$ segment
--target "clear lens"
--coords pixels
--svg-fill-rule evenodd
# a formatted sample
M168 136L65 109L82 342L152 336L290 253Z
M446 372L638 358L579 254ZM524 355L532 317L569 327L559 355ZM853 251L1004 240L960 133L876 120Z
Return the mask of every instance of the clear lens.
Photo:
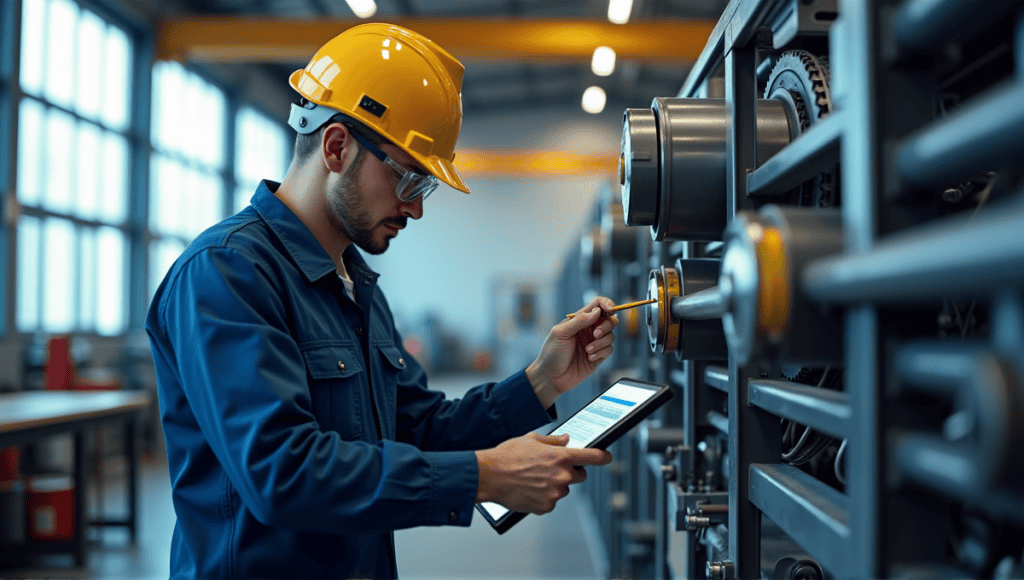
M385 157L385 162L389 165L402 177L396 187L396 192L400 200L404 202L412 201L421 196L425 199L437 188L438 184L437 178L433 176L425 176L406 169L389 157Z

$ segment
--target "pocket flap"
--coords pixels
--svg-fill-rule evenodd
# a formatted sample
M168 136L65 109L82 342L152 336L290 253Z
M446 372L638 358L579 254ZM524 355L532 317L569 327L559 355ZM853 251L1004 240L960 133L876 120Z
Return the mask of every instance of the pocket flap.
M348 377L363 371L363 365L354 347L333 345L313 347L303 350L303 354L310 376L314 379L319 380Z
M397 370L404 370L407 365L405 360L399 349L392 345L379 345L377 348L379 349L385 361L393 368Z

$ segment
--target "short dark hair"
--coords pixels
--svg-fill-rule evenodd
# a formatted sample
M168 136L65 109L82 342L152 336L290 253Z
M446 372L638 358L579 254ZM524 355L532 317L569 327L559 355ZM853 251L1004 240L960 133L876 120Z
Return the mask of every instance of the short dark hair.
M311 134L296 134L293 156L295 161L301 165L307 162L318 150L323 137L324 130L332 123L328 122ZM354 120L348 119L342 122L349 130L358 134L379 147L389 142L374 131ZM357 160L367 151L357 142L358 149Z

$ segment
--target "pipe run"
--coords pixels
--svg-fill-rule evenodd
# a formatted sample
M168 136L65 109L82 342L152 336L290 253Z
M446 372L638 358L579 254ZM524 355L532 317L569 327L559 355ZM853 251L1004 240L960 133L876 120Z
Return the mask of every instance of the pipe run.
M894 21L894 33L900 47L911 52L924 52L940 48L952 39L987 25L1000 15L1012 12L1016 0L987 0L983 2L966 2L962 0L908 0L899 8Z
M1024 284L1024 236L1019 235L1024 219L1024 200L1019 192L1013 201L999 205L994 204L973 216L960 216L941 220L882 239L878 245L866 252L819 259L808 265L802 275L803 288L814 301L829 303L877 302L882 303L902 303L946 296L964 296L990 292L994 288Z

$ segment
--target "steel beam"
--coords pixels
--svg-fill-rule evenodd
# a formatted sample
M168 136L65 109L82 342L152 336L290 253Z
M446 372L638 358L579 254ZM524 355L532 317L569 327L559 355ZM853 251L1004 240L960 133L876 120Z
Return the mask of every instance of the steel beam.
M411 29L431 39L460 60L590 60L595 48L603 45L612 47L621 61L632 59L656 63L691 63L697 58L714 25L710 20L649 20L631 21L628 26L618 26L605 20L484 18L467 20L431 18L404 18L393 22ZM364 22L353 19L306 19L240 18L236 16L175 17L162 20L157 29L156 58L216 62L265 62L304 63L326 42L345 30Z
M853 569L855 554L850 548L851 536L848 501L845 495L794 467L786 464L756 464L750 466L750 501L837 578L850 577L849 571Z
M747 195L752 196L781 194L812 178L816 175L831 168L839 162L839 143L843 127L846 121L842 113L833 113L806 133L797 138L794 142L772 157L760 167L747 175Z
M846 393L780 380L754 380L750 382L748 394L749 403L781 417L809 426L817 431L841 438L846 438L850 435L852 414Z
M710 365L705 368L704 379L705 384L723 392L728 392L729 388L729 373L728 368L718 366Z

